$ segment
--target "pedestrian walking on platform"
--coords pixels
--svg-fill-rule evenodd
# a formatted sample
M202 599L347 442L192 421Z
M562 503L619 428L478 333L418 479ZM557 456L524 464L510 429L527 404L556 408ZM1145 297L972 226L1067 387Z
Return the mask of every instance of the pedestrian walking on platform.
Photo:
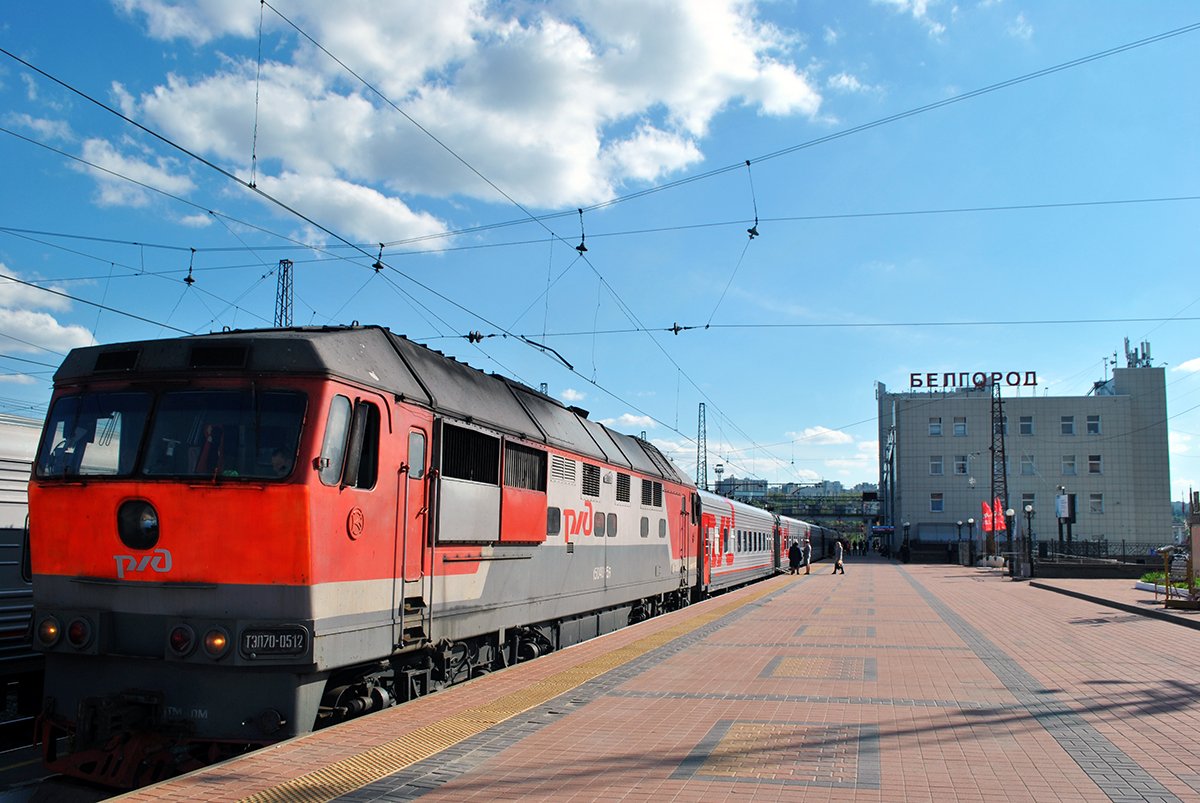
M833 572L835 574L840 573L845 575L844 564L844 547L841 539L837 539L834 545L834 556L835 560Z
M804 538L802 549L802 562L804 566L806 575L810 574L811 567L812 549L811 543L807 534Z
M802 559L802 552L798 543L793 541L788 551L789 567L789 574L794 575L798 574L799 567Z

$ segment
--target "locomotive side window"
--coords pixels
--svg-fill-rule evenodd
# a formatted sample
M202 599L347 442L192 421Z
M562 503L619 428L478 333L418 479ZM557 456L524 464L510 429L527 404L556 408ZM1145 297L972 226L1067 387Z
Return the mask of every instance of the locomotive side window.
M504 484L509 487L546 492L546 452L511 442L505 442Z
M627 474L618 472L616 484L616 501L629 503L631 499L631 477Z
M663 506L663 490L662 483L645 479L641 479L641 502L642 506L660 508Z
M618 520L616 514L610 512L607 516L607 537L617 537L617 524Z
M547 510L547 535L556 535L560 533L561 529L561 510L557 507L549 507Z
M425 458L426 442L425 433L418 431L412 431L409 435L409 452L408 456L409 478L414 480L423 479L425 471Z
M599 466L585 463L582 466L582 495L598 498L600 496L601 472Z
M442 473L445 477L461 479L493 485L499 485L500 439L475 430L447 424L443 428L442 459Z
M151 400L148 393L92 393L58 398L52 407L44 433L36 468L37 477L128 475L132 472L140 448Z
M659 519L659 538L667 538L667 523L666 519Z
M340 480L350 426L351 404L347 397L337 394L331 401L319 461L319 478L324 485L337 485Z
M605 537L605 528L606 518L604 513L600 512L596 512L594 515L593 530L593 535L597 537Z
M374 404L360 400L355 403L345 466L341 486L369 489L374 487L378 472L378 459L380 424L379 408Z

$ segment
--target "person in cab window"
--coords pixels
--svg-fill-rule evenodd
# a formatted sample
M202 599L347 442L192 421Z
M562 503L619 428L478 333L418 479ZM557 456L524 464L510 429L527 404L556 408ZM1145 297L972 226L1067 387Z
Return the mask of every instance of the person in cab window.
M291 461L287 454L281 449L275 449L271 455L271 466L273 475L278 478L286 476L291 471Z

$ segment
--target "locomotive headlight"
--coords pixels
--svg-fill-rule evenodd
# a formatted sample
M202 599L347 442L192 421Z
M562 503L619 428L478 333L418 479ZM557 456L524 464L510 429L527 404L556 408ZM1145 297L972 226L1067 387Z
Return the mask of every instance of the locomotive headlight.
M92 628L87 619L81 617L73 620L69 623L66 633L67 639L70 644L77 649L82 649L88 646L92 639Z
M222 657L228 649L229 645L229 641L228 634L221 628L212 628L205 634L204 641L204 648L206 653L214 659Z
M190 653L194 648L196 643L195 633L191 627L187 625L179 625L171 630L168 639L169 647L174 654L180 657L184 657Z
M118 510L118 533L123 543L132 549L151 549L159 540L159 516L153 505L148 501L136 499L125 501Z
M47 616L39 622L37 630L37 636L40 643L46 647L50 647L57 643L61 634L60 625L56 618L52 616Z

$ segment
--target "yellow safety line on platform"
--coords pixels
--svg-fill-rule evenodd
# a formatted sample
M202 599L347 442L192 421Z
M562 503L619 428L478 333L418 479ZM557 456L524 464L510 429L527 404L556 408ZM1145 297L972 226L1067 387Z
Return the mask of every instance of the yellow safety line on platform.
M521 690L418 729L401 737L277 786L241 799L240 803L324 803L393 774L525 711L542 704L584 683L716 620L745 605L760 599L775 590L773 583L770 588L758 589L733 603L726 604L645 638L539 681Z

